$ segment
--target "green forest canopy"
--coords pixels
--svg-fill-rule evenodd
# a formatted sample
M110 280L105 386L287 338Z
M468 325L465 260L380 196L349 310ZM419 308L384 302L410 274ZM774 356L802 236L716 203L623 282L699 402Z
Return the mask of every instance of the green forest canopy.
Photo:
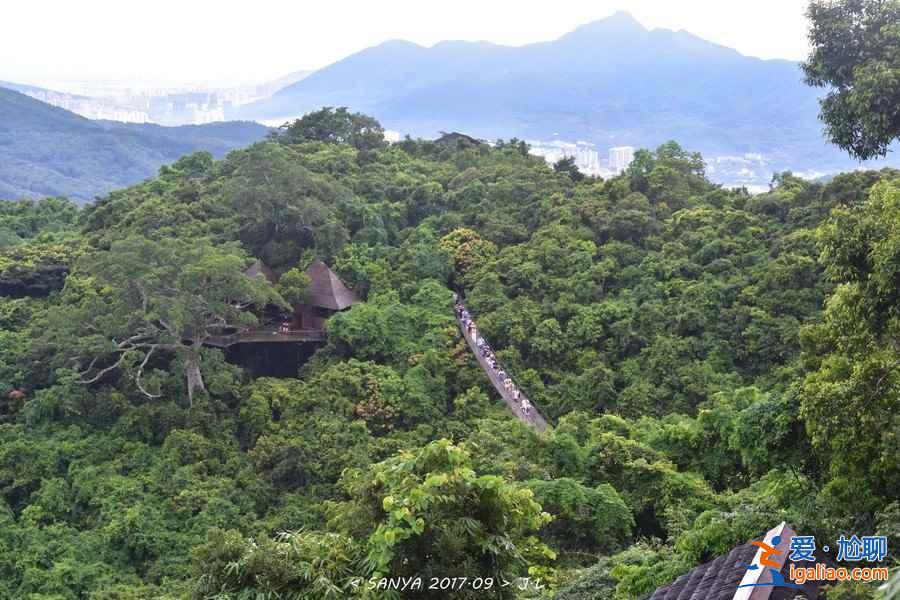
M627 172L606 182L553 170L515 141L451 147L413 139L378 148L309 139L297 128L216 161L205 152L186 156L150 179L80 208L60 199L0 203L0 382L13 393L0 407L0 597L48 600L86 598L366 598L350 581L381 574L541 578L545 588L518 597L635 599L786 519L802 532L833 540L839 533L882 533L896 549L900 530L898 450L900 219L900 171L846 173L823 185L782 173L764 195L720 188L706 180L703 159L671 142L638 154ZM284 273L307 263L319 256L367 300L328 321L328 341L289 378L260 377L215 349L185 344L178 331L199 342L218 323L249 324L253 316L232 306L285 301L268 283L240 279L253 257ZM451 293L463 288L480 328L555 427L540 436L512 418L495 398L454 326Z

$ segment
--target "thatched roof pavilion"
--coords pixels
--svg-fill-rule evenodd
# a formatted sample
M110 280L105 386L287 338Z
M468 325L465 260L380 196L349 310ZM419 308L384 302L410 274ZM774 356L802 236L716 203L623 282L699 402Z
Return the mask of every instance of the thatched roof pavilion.
M310 278L310 283L307 289L307 297L306 304L335 311L343 310L361 301L358 295L347 287L333 271L323 262L317 259L311 263L305 272Z

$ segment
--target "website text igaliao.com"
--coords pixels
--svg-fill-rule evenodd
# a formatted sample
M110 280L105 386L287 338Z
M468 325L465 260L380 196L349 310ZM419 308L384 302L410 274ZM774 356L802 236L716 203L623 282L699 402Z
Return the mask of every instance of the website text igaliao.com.
M819 562L813 567L802 567L792 563L789 569L789 579L795 583L801 585L807 581L827 581L831 582L848 581L870 581L875 582L889 580L889 569L885 567L856 567L852 568L838 567L829 567Z

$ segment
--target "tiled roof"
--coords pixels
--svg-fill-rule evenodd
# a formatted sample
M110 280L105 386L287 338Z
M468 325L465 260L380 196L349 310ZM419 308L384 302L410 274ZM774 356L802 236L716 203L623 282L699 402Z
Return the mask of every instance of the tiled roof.
M673 583L657 589L645 600L816 600L818 596L817 582L808 581L799 588L765 586L749 587L755 584L772 581L771 568L748 570L745 565L759 564L758 555L762 550L749 542L733 548L729 553L697 567L677 579ZM791 538L796 534L787 523L781 523L766 534L762 540L778 549L779 554L771 558L781 565L780 570L785 582L790 582L789 575L791 562L788 558ZM817 560L830 562L826 556L817 552ZM800 566L811 566L812 563L802 562Z
M746 543L732 549L729 553L697 567L688 573L680 577L670 585L657 589L647 600L731 600L746 570L741 563L751 563L757 551L756 546Z
M471 136L458 132L442 132L440 137L435 140L435 143L442 144L448 144L457 142L459 140L464 140L474 145L480 145L482 141Z

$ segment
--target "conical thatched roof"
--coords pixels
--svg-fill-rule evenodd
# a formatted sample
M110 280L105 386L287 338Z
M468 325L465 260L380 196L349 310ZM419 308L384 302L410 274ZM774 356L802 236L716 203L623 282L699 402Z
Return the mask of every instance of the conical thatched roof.
M326 265L321 260L314 260L305 271L311 280L307 290L307 304L333 310L342 310L362 300L351 290L347 288L337 275Z
M278 278L274 271L262 262L262 261L257 258L250 267L245 270L245 275L251 278L261 276L266 278L270 283L274 284L277 282Z

